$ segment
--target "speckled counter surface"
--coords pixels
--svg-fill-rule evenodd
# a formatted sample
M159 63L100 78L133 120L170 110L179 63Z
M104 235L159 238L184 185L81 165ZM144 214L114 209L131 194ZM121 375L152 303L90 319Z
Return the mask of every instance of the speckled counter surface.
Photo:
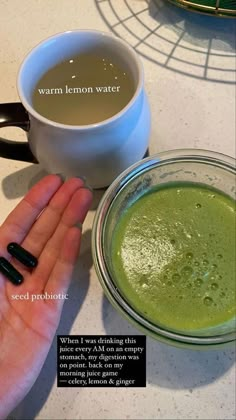
M150 142L150 153L177 148L202 148L222 152L234 157L235 153L235 47L234 43L235 25L234 20L222 20L185 12L161 1L151 2L140 0L1 0L0 29L0 102L12 102L18 100L15 80L20 63L29 50L40 41L57 32L78 28L91 28L114 32L123 37L140 53L144 66L147 93L150 99L152 114L152 132ZM176 349L147 338L147 388L56 388L56 344L54 343L40 375L29 394L10 417L17 419L182 419L233 419L235 415L235 350L201 352ZM73 278L69 299L65 304L58 332L62 334L139 334L136 330L113 309L104 296L93 267L90 248L91 230L95 208L102 194L96 192L93 207L85 221L81 253ZM30 187L45 174L41 166L0 159L0 223ZM17 129L1 129L1 137L24 140L24 133Z

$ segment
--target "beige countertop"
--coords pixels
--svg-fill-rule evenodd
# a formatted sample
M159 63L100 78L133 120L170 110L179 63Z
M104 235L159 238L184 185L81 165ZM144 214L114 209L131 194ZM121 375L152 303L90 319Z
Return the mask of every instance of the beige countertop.
M192 14L161 1L127 0L2 0L0 19L0 103L18 101L16 82L17 71L24 57L32 47L49 36L65 30L88 28L114 32L124 38L139 52L144 66L146 90L150 100L152 115L152 129L150 143L150 154L170 149L190 147L207 149L235 156L235 58L235 21ZM235 415L235 350L201 352L176 349L147 338L147 388L56 388L56 340L53 345L40 375L29 394L10 417L16 419L170 419L233 419ZM65 304L58 334L137 334L140 333L116 312L104 296L93 267L90 244L92 223L95 210L91 210L85 222L81 253L73 278L68 300ZM29 188L45 174L43 167L0 158L0 224ZM1 137L23 140L25 135L19 129L1 129ZM95 202L99 201L101 193L95 192Z

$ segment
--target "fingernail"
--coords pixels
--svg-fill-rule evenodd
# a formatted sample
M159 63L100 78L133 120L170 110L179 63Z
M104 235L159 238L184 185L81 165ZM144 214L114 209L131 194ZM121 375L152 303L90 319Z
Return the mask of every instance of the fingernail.
M85 182L84 187L86 189L88 189L93 195L93 189L90 185Z
M62 182L64 182L66 177L65 176L64 174L60 173L58 173L54 174L60 178Z
M82 180L84 184L83 188L90 190L91 193L93 193L93 188L88 184L87 179L85 176L78 176L77 178L81 179Z
M85 183L86 183L86 178L87 177L83 176L79 175L81 176L77 176L75 177L81 180Z
M83 224L81 222L77 222L74 226L81 230L82 232Z

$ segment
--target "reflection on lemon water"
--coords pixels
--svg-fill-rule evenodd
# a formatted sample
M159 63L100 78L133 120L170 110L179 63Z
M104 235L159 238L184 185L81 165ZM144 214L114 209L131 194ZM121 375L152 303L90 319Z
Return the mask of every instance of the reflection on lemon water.
M33 93L32 101L34 109L43 116L49 119L63 124L76 125L85 125L103 121L113 116L123 109L131 99L134 93L135 88L134 83L127 69L113 57L106 52L97 48L87 53L83 53L66 60L49 69L40 79L35 86Z

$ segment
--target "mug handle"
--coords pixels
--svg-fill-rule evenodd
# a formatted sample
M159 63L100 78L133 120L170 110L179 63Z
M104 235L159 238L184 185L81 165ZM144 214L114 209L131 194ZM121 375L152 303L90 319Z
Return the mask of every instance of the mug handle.
M28 114L24 107L21 103L7 103L3 104L0 104L0 128L3 127L15 126L20 128L27 132L29 129L30 123ZM31 151L28 142L21 142L11 141L0 138L0 157L14 160L25 161L25 162L38 163Z

